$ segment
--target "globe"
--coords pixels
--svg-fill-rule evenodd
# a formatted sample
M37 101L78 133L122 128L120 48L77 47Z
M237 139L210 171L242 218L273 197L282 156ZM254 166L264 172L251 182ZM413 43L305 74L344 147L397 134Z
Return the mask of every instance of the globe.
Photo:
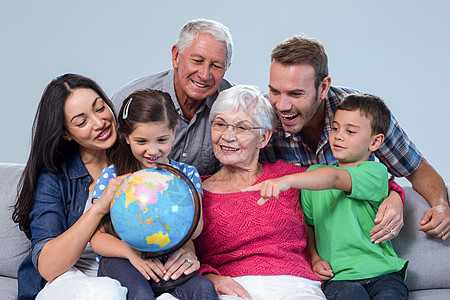
M125 178L116 190L110 210L111 219L115 230L121 239L132 247L145 253L146 257L158 257L172 253L182 247L191 237L194 232L200 217L199 208L200 204L198 194L193 184L185 174L171 165L155 163L155 167L138 171Z

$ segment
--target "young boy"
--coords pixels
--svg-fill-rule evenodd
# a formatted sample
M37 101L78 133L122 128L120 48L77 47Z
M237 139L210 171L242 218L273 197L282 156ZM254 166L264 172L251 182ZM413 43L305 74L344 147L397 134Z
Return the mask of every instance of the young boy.
M328 299L408 299L408 291L404 282L408 261L398 258L393 249L391 242L379 243L372 243L369 232L374 225L374 220L379 206L388 194L388 177L387 168L379 162L368 161L371 153L379 148L390 125L390 112L382 100L370 94L354 94L346 97L339 105L335 115L330 136L330 144L334 155L339 161L338 166L331 167L319 165L311 166L307 172L290 175L263 182L246 189L244 191L261 190L261 198L257 203L261 205L271 197L277 197L279 193L291 188L301 189L301 202L308 228L308 242L314 272L324 281L324 292Z

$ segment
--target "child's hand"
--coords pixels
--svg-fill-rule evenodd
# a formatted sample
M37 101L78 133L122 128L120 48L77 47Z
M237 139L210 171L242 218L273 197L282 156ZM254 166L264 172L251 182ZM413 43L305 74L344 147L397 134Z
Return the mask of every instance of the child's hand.
M327 281L331 279L334 275L331 267L328 261L323 260L319 260L313 264L313 270L316 275L323 281Z
M278 198L279 193L286 191L291 187L290 183L286 179L284 176L279 178L267 180L249 187L245 188L240 191L244 192L255 191L261 190L261 198L257 201L258 205L263 205L268 199L273 198Z
M128 259L133 266L148 280L152 279L156 282L160 282L160 278L163 278L165 273L167 272L162 263L159 259L141 259L142 252L136 249L132 249L133 252Z

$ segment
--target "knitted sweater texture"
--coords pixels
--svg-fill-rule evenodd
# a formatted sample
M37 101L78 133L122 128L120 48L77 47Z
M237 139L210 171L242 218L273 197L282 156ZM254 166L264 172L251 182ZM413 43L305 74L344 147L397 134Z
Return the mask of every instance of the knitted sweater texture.
M256 203L260 196L260 192L216 193L204 190L203 207L204 228L201 235L195 240L198 258L202 264L198 273L214 273L219 275L235 277L250 275L292 275L314 280L320 280L311 269L309 253L307 247L307 233L303 213L299 204L299 190L291 189L280 194L278 199L271 199L261 206ZM263 170L255 184L265 180L303 171L307 169L280 161L273 164L263 161Z

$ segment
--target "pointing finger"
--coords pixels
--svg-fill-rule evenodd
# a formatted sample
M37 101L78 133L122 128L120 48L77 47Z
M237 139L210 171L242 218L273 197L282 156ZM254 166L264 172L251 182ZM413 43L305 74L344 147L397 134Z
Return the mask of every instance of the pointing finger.
M245 192L256 191L261 190L261 183L259 183L242 189L241 188L241 192Z

